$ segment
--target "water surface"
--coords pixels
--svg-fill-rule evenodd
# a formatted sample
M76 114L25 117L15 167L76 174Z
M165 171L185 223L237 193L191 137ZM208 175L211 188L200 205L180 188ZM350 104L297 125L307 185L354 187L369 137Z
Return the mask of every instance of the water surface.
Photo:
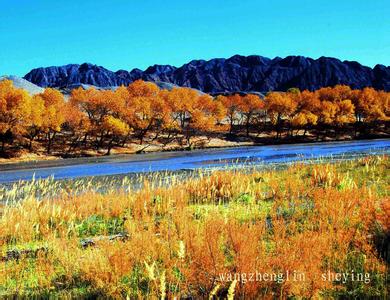
M192 170L202 168L219 168L231 165L249 164L251 165L302 161L321 157L325 158L344 159L363 155L390 154L390 139L382 139L380 140L368 140L298 144L257 146L213 149L174 152L152 153L132 155L117 155L109 157L68 159L59 161L52 161L29 163L22 163L10 165L0 165L0 183L7 183L22 180L31 180L35 174L35 178L45 178L52 176L57 179L66 179L93 176L115 175L133 173L164 171Z

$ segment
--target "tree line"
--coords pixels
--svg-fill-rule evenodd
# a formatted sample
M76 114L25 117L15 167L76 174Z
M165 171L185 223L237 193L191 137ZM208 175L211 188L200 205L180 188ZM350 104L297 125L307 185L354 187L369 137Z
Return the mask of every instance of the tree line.
M48 154L52 152L53 148L60 149L62 153L71 153L80 149L106 149L108 155L114 146L125 147L129 141L141 144L157 140L164 145L177 141L191 148L197 136L210 137L216 135L228 137L240 135L254 138L264 132L274 138L305 137L309 132L319 138L327 136L332 132L336 135L348 131L357 136L358 132L383 128L390 119L390 93L369 88L358 90L342 85L323 88L313 92L290 89L286 92L270 92L264 97L254 94L240 94L211 96L189 88L175 87L171 90L160 89L156 84L139 80L115 90L100 90L93 88L86 89L80 88L74 89L66 99L60 91L47 87L42 93L30 96L27 91L13 87L12 81L2 80L0 86L0 149L3 154L8 150L19 148L34 150L34 145L44 145Z

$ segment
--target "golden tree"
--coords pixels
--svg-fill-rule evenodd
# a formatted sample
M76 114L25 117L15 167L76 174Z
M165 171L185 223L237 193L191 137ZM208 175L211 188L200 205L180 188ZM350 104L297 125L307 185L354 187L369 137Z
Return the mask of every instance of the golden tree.
M228 120L230 126L229 131L230 134L232 134L235 123L239 118L240 113L240 109L242 106L242 99L240 95L238 94L233 94L235 95L223 96L218 96L216 99L217 102L221 102L225 108L226 110L226 116Z
M276 125L277 133L278 138L280 134L281 126L283 120L290 120L295 112L297 107L297 102L295 102L293 97L290 97L287 93L271 92L266 95L265 101L265 107L270 118L272 123Z
M198 97L198 92L192 89L188 88L173 88L170 93L168 99L168 104L175 116L175 119L178 123L179 127L183 130L188 122L192 108Z
M319 117L319 121L323 124L327 125L332 124L335 120L338 109L337 104L334 103L329 101L322 101L321 103L321 107Z
M300 129L304 128L303 136L305 136L308 129L313 128L318 122L319 116L321 109L321 102L319 99L317 94L306 90L299 93L299 97L297 100L297 107L295 116L292 118L291 123L293 127Z
M366 122L372 122L378 120L387 120L389 115L389 98L388 93L381 92L377 92L374 88L365 88L361 91L359 100L356 105L358 111L362 117ZM387 110L387 116L385 115Z
M341 126L345 124L351 123L355 121L355 116L354 105L353 105L351 100L347 99L348 100L343 100L338 102L337 105L337 111L335 121L337 125Z
M186 101L178 106L179 111L175 111L179 116L179 122L182 132L185 136L189 147L192 147L191 137L197 134L205 133L209 140L209 133L217 130L217 125L223 117L224 111L218 102L214 101L212 97L206 94L201 94L191 89L184 88L184 91L178 92L179 89L173 91L173 96L177 102L179 96L182 95Z
M249 94L242 97L241 98L240 110L243 115L244 115L245 119L246 135L249 136L249 132L251 123L256 113L258 113L265 108L264 102L260 99L260 97L254 94Z
M108 133L103 122L106 117L111 115L112 116L118 118L122 115L125 108L125 99L119 96L119 94L111 90L105 90L99 91L94 88L90 88L86 90L79 88L72 91L69 103L77 109L86 114L89 120L89 134L94 136L96 148L98 149L103 146Z
M39 94L43 101L44 105L44 110L42 116L42 121L41 130L46 134L47 138L47 153L50 154L53 142L57 133L60 132L62 124L65 122L65 118L64 111L65 103L63 94L57 90L51 88L47 88L43 93Z
M128 110L130 114L127 114L127 118L138 133L140 140L140 144L142 144L144 139L148 132L159 127L164 127L164 122L166 122L169 115L169 108L164 100L160 95L160 88L154 83L137 80L128 86L129 96L129 101L127 107L132 107Z
M303 110L295 115L292 120L292 126L293 126L299 129L300 128L304 128L304 131L303 136L305 136L308 128L316 125L318 120L318 116L309 111L305 110Z
M12 80L4 80L0 82L0 130L1 150L4 151L6 142L12 143L13 139L25 133L30 122L32 102L28 93L24 90L14 88Z
M45 110L45 105L44 101L40 95L34 95L32 99L32 102L30 114L29 126L27 127L26 134L29 140L29 148L31 151L33 140L40 134L43 123L43 118Z
M65 125L66 129L70 131L71 135L70 139L71 139L70 145L68 151L69 152L76 147L77 143L83 142L85 146L87 142L88 134L91 129L91 124L90 120L87 115L83 112L77 107L73 105L69 102L67 102L64 108L65 121Z
M208 95L193 95L196 97L193 97L191 102L187 104L187 112L189 119L187 123L185 123L183 130L186 136L187 142L191 148L191 137L196 134L211 131L215 128L216 123L216 119L214 117L214 103L212 98Z
M107 135L111 136L111 138L108 143L107 149L107 153L105 154L109 155L111 151L114 141L119 139L124 136L127 136L130 130L130 128L127 123L120 119L110 115L103 118L102 127L106 128L107 134Z

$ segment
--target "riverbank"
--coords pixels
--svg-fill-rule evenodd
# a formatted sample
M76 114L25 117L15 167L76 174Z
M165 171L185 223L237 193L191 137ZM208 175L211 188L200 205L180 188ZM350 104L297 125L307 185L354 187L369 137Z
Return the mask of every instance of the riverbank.
M322 137L321 139L309 134L305 137L299 136L277 139L272 135L268 134L254 135L249 137L243 136L233 136L226 139L226 135L214 137L201 136L194 139L190 148L188 145L181 145L177 142L166 145L155 141L148 143L140 144L135 142L126 144L126 147L114 147L110 152L110 156L125 155L132 155L144 153L152 153L178 151L189 151L197 149L212 149L251 146L282 145L322 142L332 142L341 141L381 139L390 138L390 134L386 132L373 134L358 137L348 134L341 135L336 138L332 137ZM13 152L13 157L5 158L0 158L0 166L13 165L23 163L34 163L48 161L59 161L66 160L70 158L78 158L103 157L107 155L107 150L95 150L89 149L76 151L70 154L65 155L58 151L54 151L52 155L45 154L45 148L41 146L37 146L34 152L24 150L20 150Z
M134 155L144 153L169 152L174 151L189 151L197 149L205 149L222 148L248 146L261 145L251 141L245 141L237 142L229 141L218 138L211 138L206 143L202 143L202 146L195 146L190 149L188 146L181 146L177 143L166 146L162 144L154 143L149 144L147 143L141 145L136 143L130 143L125 147L116 147L111 150L110 156L112 157L118 155ZM102 157L107 156L105 150L98 151L90 149L88 150L81 150L65 156L61 155L48 155L44 153L44 149L39 149L38 153L34 153L23 151L21 151L18 157L4 158L0 158L0 166L3 165L30 162L50 161L57 160L66 160L70 158ZM202 142L205 138L198 139Z

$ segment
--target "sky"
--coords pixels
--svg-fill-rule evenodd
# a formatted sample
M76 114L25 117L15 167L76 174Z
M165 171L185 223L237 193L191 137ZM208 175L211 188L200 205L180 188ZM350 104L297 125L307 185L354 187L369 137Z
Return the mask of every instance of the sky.
M272 58L277 56L300 55L316 58L323 56L337 57L342 60L355 60L371 67L379 63L390 66L390 0L256 0L224 1L206 0L187 1L123 0L0 0L0 74L23 76L33 68L87 62L103 66L114 71L121 69L129 70L136 68L144 69L153 64L168 64L179 66L194 59L227 58L236 54L245 55L256 54Z

